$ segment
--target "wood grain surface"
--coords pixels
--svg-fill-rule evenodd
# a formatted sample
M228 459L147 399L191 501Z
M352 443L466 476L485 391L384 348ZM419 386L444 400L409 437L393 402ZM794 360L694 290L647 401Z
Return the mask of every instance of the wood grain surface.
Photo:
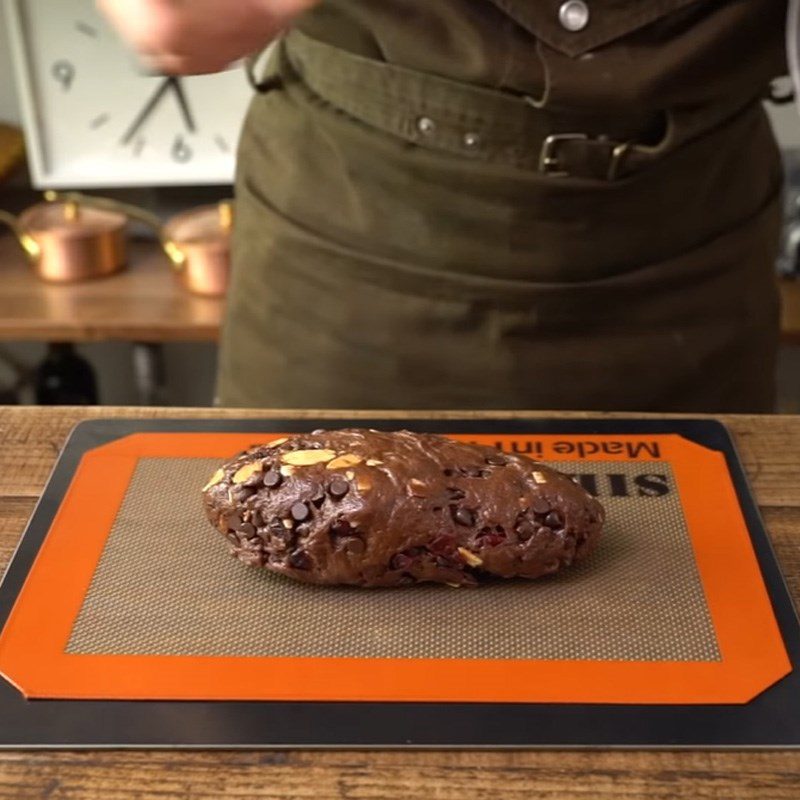
M184 341L217 341L224 303L218 299L193 296L182 287L164 255L153 242L133 242L130 246L130 266L126 271L107 278L70 285L51 285L39 280L25 261L14 239L0 229L0 341L26 340L83 342L105 340L124 340L148 342Z
M618 751L415 751L290 751L182 752L93 751L89 752L0 752L0 800L47 798L54 800L94 800L188 798L267 798L277 800L404 800L409 797L424 800L527 800L531 798L598 800L798 800L800 796L800 752ZM80 419L103 417L280 417L287 412L129 409L42 409L0 408L0 569L6 565L71 427ZM740 417L724 418L734 436L793 595L800 598L800 417ZM481 414L455 413L435 416L474 417ZM327 415L321 412L296 413L296 417ZM360 416L344 412L327 412L329 416Z

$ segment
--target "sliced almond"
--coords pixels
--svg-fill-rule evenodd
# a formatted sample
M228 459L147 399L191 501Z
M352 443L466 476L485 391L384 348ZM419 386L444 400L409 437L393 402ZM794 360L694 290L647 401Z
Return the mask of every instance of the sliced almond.
M384 462L381 461L377 459L369 459L366 461L366 465L370 467L381 466Z
M348 470L345 474L348 480L354 480L355 478L355 472L351 470Z
M331 450L322 449L320 450L302 450L287 452L281 457L281 461L285 464L296 466L311 466L329 462L336 458L336 453Z
M326 469L331 470L350 468L359 464L363 461L362 457L352 453L348 453L334 459L327 464Z
M232 480L235 485L238 485L244 483L257 473L263 470L263 466L262 462L258 461L256 462L252 462L241 467L234 475Z
M296 468L292 466L288 465L284 465L280 467L280 474L285 477L290 477L296 472Z
M223 469L218 469L214 474L209 481L204 487L202 491L204 492L207 491L214 486L220 483L224 478L225 474Z
M427 487L424 482L415 478L409 480L407 487L409 492L413 496L425 496Z
M285 529L290 530L294 527L294 525L293 520L287 518L282 520L282 523Z
M288 441L288 437L285 437L274 440L267 444L267 448L274 448L278 447Z
M469 566L474 567L478 567L483 564L483 560L471 551L463 547L459 547L458 552Z
M538 471L534 471L533 474L534 481L538 484L546 484L547 480L546 476L541 472Z

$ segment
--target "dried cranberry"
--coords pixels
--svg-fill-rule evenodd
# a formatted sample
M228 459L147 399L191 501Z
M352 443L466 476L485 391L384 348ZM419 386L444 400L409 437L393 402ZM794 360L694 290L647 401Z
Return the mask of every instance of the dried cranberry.
M340 537L346 537L353 534L354 529L348 521L344 520L335 520L331 526L330 532L333 536Z
M412 558L404 553L399 553L394 555L390 563L391 568L394 570L402 570L408 568L413 562Z
M429 545L428 548L432 553L440 555L446 555L453 552L456 547L456 539L452 535L446 534L441 534L434 539Z
M505 533L495 533L491 533L479 535L475 542L481 547L492 547L497 546L505 542L507 537Z

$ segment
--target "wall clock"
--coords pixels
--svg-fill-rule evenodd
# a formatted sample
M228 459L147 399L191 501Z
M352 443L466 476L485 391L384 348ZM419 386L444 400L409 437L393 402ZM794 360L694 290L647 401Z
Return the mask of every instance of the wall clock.
M33 184L39 188L69 188L221 184L232 182L239 133L252 93L244 69L234 68L216 75L181 78L150 74L111 29L91 0L6 0L10 41Z

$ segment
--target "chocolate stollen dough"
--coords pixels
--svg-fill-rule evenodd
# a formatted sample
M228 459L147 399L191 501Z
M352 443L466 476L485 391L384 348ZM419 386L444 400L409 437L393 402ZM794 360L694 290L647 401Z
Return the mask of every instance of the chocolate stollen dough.
M232 554L244 563L260 566L302 581L321 584L348 584L369 587L409 585L423 581L472 586L487 576L534 578L551 573L587 556L596 544L605 518L601 504L568 477L523 456L505 454L494 448L457 442L437 435L352 429L301 434L250 449L219 469L203 491L205 510L212 524L230 540Z

